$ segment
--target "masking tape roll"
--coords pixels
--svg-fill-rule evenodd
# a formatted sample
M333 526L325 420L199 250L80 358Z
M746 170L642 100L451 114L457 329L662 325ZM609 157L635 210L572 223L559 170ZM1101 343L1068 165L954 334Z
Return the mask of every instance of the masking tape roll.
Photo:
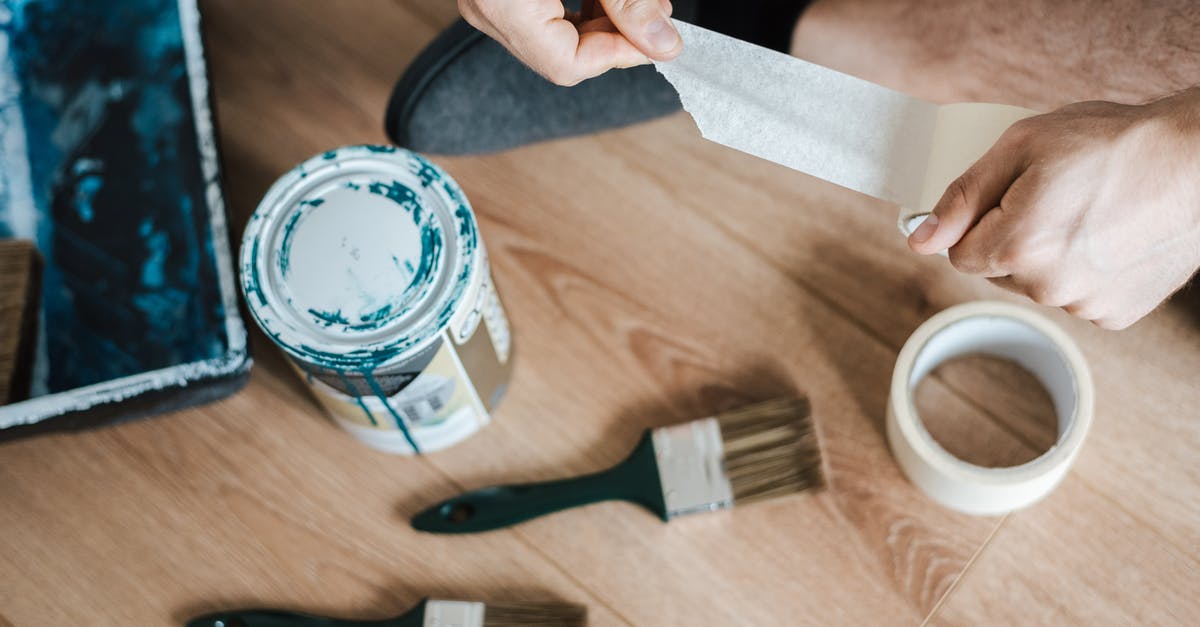
M1094 387L1089 368L1080 350L1065 332L1042 316L1020 306L1002 302L980 301L954 306L935 315L919 327L901 349L893 375L887 412L887 437L894 457L908 479L935 501L951 509L975 515L997 515L1023 508L1043 498L1060 482L1078 454L1093 421ZM1014 467L996 468L981 467L956 458L935 442L921 421L914 406L914 390L923 377L944 361L968 354L984 354L1011 360L1035 375L1050 394L1058 419L1057 443L1036 459Z

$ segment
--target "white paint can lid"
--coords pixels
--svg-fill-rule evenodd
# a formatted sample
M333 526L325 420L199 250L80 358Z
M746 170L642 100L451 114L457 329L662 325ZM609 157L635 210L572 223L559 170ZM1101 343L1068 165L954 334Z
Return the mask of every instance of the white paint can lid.
M401 362L431 342L450 321L472 280L476 280L483 255L472 211L461 189L447 173L414 152L388 146L349 146L312 157L280 178L267 192L246 226L240 253L241 286L251 312L262 329L289 354L304 363L331 369L374 369Z

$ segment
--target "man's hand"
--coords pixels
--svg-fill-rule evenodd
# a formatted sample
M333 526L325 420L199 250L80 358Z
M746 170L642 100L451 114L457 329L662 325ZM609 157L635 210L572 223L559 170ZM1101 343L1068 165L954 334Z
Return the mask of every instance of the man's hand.
M1189 280L1200 265L1200 89L1192 89L1146 105L1130 106L1106 102L1081 102L1015 123L990 150L947 189L930 218L909 237L910 248L927 255L948 249L950 261L961 272L981 275L1006 288L1114 330L1136 322Z
M682 41L669 20L672 4L667 0L584 0L581 14L566 15L561 0L458 0L459 11L469 23L505 46L510 52L548 80L560 85L569 86L613 68L624 68L647 63L649 59L670 60L682 51Z

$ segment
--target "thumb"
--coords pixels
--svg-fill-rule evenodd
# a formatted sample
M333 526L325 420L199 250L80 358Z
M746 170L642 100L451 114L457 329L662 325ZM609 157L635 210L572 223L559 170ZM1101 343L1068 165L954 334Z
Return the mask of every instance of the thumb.
M637 48L648 57L657 60L668 60L677 56L682 50L682 41L669 19L669 12L661 0L600 0L607 15L619 31Z
M999 205L1009 187L1023 171L1024 165L1018 143L1002 139L959 177L950 184L925 221L913 231L907 240L911 249L919 254L934 254L947 249L958 243L987 212Z

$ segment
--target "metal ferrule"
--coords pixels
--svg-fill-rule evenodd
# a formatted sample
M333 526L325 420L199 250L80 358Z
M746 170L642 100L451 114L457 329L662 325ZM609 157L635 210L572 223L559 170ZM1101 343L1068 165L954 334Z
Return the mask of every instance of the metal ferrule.
M430 600L426 602L425 607L423 627L484 627L485 603L475 602Z
M733 506L732 488L723 467L723 445L719 424L715 418L706 418L679 425L654 430L652 437L668 519L681 515L729 508Z

